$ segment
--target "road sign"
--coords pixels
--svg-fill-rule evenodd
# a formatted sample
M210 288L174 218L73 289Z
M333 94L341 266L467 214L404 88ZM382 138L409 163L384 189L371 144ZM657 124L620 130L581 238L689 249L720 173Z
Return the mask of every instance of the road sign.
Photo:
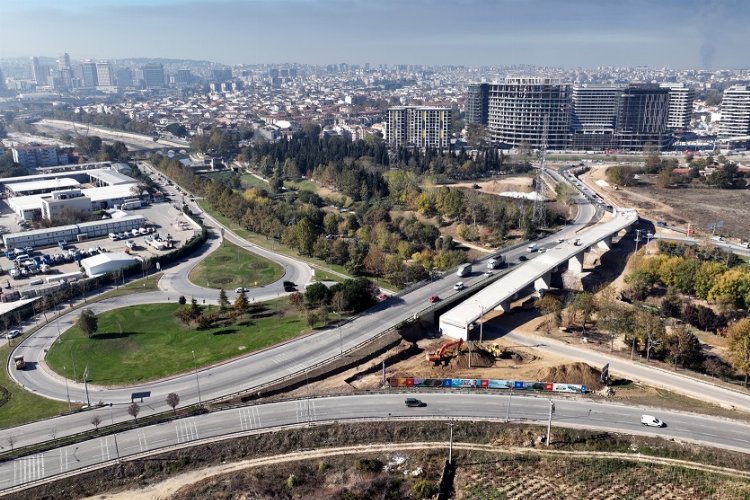
M143 402L143 398L150 397L151 393L150 391L144 391L142 392L135 392L131 394L131 401L135 400L136 399L140 399L140 402Z
M605 383L609 380L609 363L605 364L601 371L600 380L600 382Z
M89 375L89 365L87 364L84 370L83 374L83 378L84 382L87 382Z

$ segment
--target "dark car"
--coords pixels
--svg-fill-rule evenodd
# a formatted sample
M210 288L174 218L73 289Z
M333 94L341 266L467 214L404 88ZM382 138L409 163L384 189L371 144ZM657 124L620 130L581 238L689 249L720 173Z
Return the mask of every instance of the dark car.
M414 398L407 398L405 401L405 405L408 407L423 407L427 404L418 399Z
M285 292L291 292L296 290L296 284L293 282L289 281L285 281L284 280L283 285Z
M520 257L519 255L519 261L525 261L529 259L524 255L521 255Z

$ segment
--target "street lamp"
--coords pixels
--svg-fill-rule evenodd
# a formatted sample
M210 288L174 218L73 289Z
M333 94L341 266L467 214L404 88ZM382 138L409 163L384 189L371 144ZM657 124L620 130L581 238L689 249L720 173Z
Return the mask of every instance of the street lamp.
M547 431L546 446L549 446L550 440L551 426L552 420L552 416L555 412L555 406L554 402L550 399L549 401L550 405L549 409L548 424Z
M480 319L479 317L480 325L480 344L482 344L483 340L483 324L484 320L483 319L484 313L484 309L482 305L480 303Z
M197 362L194 350L192 350L192 356L194 361L194 365L196 381L197 388L198 402L199 406L202 406L199 379L197 366Z
M71 400L70 401L69 389L67 373L66 366L63 367L65 375L64 377L65 379L66 390L66 394L69 407L69 411L72 411Z

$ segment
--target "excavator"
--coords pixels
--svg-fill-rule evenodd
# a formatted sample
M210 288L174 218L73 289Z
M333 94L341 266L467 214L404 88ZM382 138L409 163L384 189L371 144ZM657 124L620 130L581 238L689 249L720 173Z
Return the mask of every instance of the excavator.
M445 353L451 348L455 347L456 354L460 349L464 341L463 339L459 339L459 340L447 342L440 347L438 351L431 352L427 352L426 357L427 361L432 362L436 367L442 363L444 366L447 365L451 357Z

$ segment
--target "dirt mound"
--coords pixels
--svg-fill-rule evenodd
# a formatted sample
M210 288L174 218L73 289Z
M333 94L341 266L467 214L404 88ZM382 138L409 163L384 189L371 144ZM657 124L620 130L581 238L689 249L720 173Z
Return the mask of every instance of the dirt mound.
M471 354L471 368L488 368L494 366L495 362L495 358L489 353L485 351L476 349L472 349ZM469 355L468 351L462 351L454 360L456 368L469 368Z
M592 391L600 390L604 386L601 382L601 372L584 363L577 363L567 364L554 367L550 367L539 371L536 380L547 382L577 384L581 384L586 386L587 390Z

